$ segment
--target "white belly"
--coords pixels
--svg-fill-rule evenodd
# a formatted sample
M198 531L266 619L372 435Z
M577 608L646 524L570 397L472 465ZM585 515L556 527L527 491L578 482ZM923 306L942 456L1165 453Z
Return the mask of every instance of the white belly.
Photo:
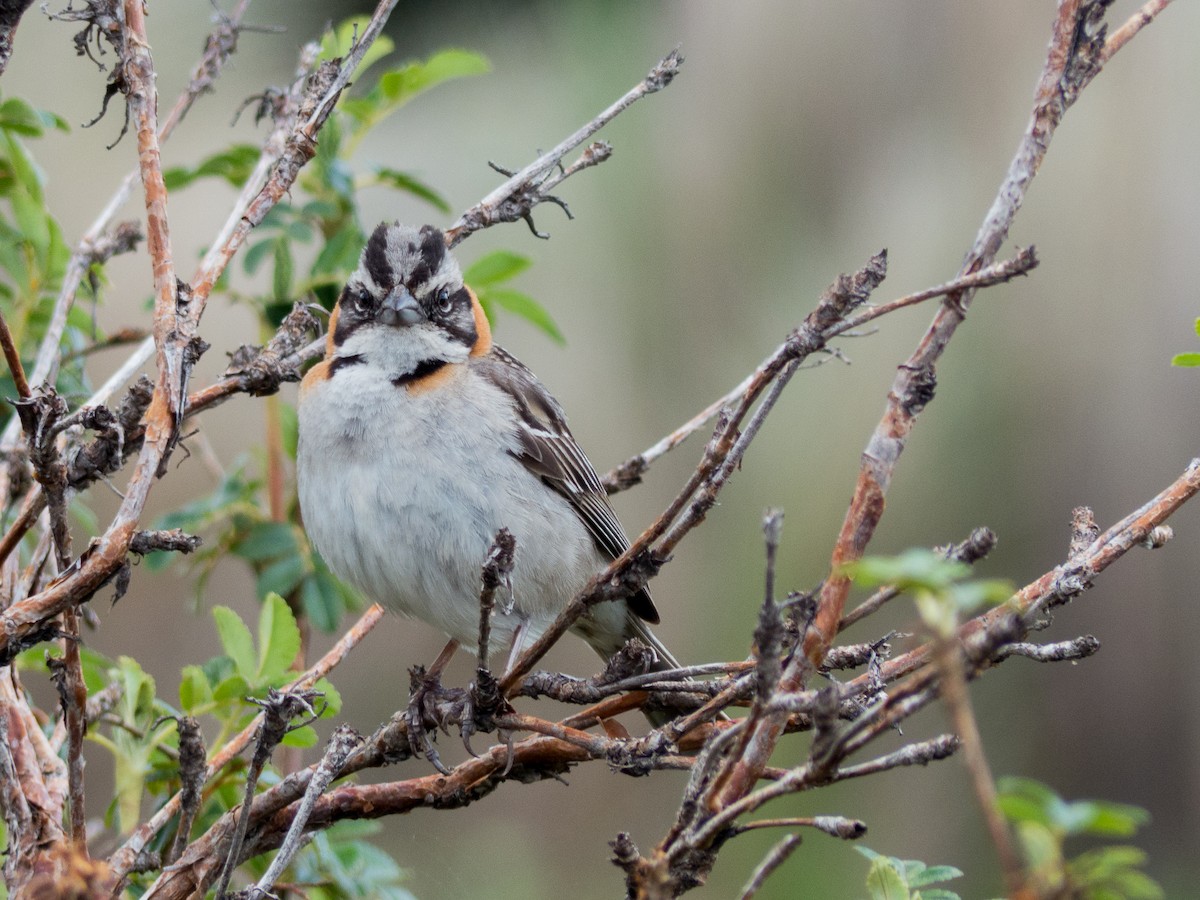
M525 626L524 643L540 634L566 602L605 562L588 533L566 500L545 486L507 451L517 446L503 411L508 400L498 390L481 382L472 385L472 397L492 392L489 404L472 403L461 388L476 375L459 365L450 384L434 392L410 394L364 364L338 371L336 397L328 380L306 385L299 411L298 477L300 502L308 536L334 572L387 608L420 618L474 649L477 640L481 565L498 528L507 527L516 539L512 610L497 609L493 618L494 646L509 645L518 627Z

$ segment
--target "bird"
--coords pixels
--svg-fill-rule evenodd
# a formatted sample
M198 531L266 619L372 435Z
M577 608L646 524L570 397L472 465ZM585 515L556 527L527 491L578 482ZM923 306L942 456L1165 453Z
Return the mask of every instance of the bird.
M586 583L630 545L594 467L570 431L562 406L523 363L493 342L488 319L437 227L384 222L374 229L330 316L324 358L303 377L298 400L297 482L302 518L311 542L334 573L385 608L429 623L459 644L474 648L479 629L480 568L499 529L506 527L517 540L508 598L492 611L492 638L511 647L509 661L535 641ZM595 605L572 629L606 661L634 637L652 649L651 672L678 668L678 662L648 627L661 619L648 590L643 587L624 600ZM669 717L646 713L656 725Z

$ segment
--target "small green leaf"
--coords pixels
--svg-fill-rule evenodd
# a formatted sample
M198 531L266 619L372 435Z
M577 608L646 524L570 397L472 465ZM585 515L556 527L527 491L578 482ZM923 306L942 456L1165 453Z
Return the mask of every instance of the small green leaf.
M208 177L220 178L236 187L240 187L246 180L258 162L262 152L260 148L251 144L238 144L205 158L195 168L181 167L169 168L162 173L168 191L180 189L201 178Z
M318 743L319 738L315 730L310 726L305 725L288 731L281 742L283 745L298 748L308 748L314 746Z
M314 690L321 692L324 696L322 702L324 706L321 717L328 718L338 715L342 707L342 698L339 691L325 678L321 678L314 684Z
M253 524L241 539L230 548L231 552L243 559L250 561L263 561L286 555L295 555L301 552L294 525L286 522L263 521Z
M301 634L294 617L286 602L277 594L271 593L264 600L259 621L259 631L260 651L256 683L261 684L272 682L289 670L301 647Z
M443 213L449 214L452 210L448 202L438 193L434 189L410 174L389 168L384 167L375 169L376 180L381 184L413 195L426 201Z
M282 444L285 452L290 459L296 460L298 437L298 416L296 408L290 404L280 401L278 406Z
M181 709L189 713L212 700L212 692L207 678L203 670L199 666L190 665L183 667L179 693Z
M970 567L965 563L947 558L944 554L930 550L914 548L892 557L866 557L852 564L844 566L843 570L860 586L877 586L883 584L891 584L902 590L921 588L935 592L940 591L970 574Z
M319 59L330 60L347 56L353 48L356 41L363 33L370 21L370 16L360 15L347 18L331 32L326 32L322 38ZM393 51L395 42L387 35L379 35L365 53L358 67L359 76L382 57Z
M250 246L245 253L242 260L243 270L249 275L255 274L268 254L273 251L273 242L269 240L264 240Z
M1197 335L1200 336L1200 318L1197 318L1194 323L1194 329Z
M42 188L45 179L33 158L20 140L13 135L4 134L4 145L7 151L7 158L17 185L24 187L28 194L40 207L45 202Z
M339 274L347 272L354 268L363 245L365 241L365 237L354 221L348 221L345 225L329 237L312 265L311 272L312 277L329 274Z
M1172 357L1171 364L1178 367L1195 367L1200 366L1200 353L1196 352L1184 352L1176 355Z
M914 900L961 900L960 896L956 893L947 889L937 888L925 888L913 895Z
M909 892L900 873L892 866L889 860L880 858L873 861L867 875L866 884L872 900L908 900Z
M273 297L281 301L290 299L293 273L293 263L291 251L291 242L285 237L281 235L274 243Z
M16 98L11 98L0 104L0 128L27 136L40 136L43 132L46 123L42 116L31 106L23 100Z
M546 310L532 298L523 293L508 289L493 288L486 291L490 301L516 315L520 316L539 328L559 344L566 344L565 339L555 322Z
M529 258L513 252L504 250L497 250L484 255L469 266L464 274L464 281L476 289L489 287L512 278L529 268L533 264Z
M358 132L363 132L391 114L419 94L446 80L485 73L490 68L486 59L475 53L462 50L446 50L436 53L424 62L414 62L385 73L365 96L343 100L340 107L359 123Z
M242 698L251 693L248 681L240 675L234 674L220 681L214 689L212 693L214 701L221 702Z
M267 566L259 573L257 580L257 588L260 598L275 592L281 596L290 595L299 585L306 573L306 561L300 554L286 556Z
M910 887L921 887L962 877L964 873L955 867L946 865L926 866L919 872L909 874L907 879Z
M256 659L251 632L234 610L224 606L215 606L212 613L216 624L220 641L225 654L232 660L239 675L248 680L253 676L256 668Z
M321 572L316 572L304 580L301 591L301 598L305 612L311 622L322 631L331 632L337 628L342 612L342 607L336 586L331 576Z
M1140 807L1103 801L1082 801L1068 804L1071 824L1067 828L1068 834L1086 834L1100 836L1116 836L1125 837L1133 835L1139 828L1149 823L1150 819L1149 813Z

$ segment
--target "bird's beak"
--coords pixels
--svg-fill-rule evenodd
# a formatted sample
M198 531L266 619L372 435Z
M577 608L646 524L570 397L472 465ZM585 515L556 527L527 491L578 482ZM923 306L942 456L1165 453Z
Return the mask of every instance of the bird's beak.
M399 327L411 326L427 320L426 316L413 296L404 285L397 285L384 298L379 316L379 320L384 324Z

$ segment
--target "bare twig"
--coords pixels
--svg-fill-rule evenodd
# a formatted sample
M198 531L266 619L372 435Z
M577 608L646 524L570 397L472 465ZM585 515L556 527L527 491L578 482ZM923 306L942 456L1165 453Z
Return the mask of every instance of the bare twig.
M957 642L951 636L939 636L934 642L934 656L941 673L941 692L962 745L963 753L974 791L1003 870L1009 896L1020 896L1025 882L1024 866L1014 844L1012 834L998 804L995 783L970 701Z
M592 145L576 163L552 177L567 154L595 134L598 130L639 99L664 88L672 82L684 60L677 48L661 60L640 83L574 133L516 173L467 211L445 231L447 245L452 248L474 232L498 223L526 219L536 235L531 218L532 209L541 202L556 200L546 192L571 174L606 159L610 150L606 145Z
M323 794L344 764L347 757L362 741L362 737L346 724L335 729L327 748L311 779L278 852L267 871L254 886L253 891L262 896L270 896L269 891L302 846L305 826L317 798Z
M164 862L168 865L177 860L189 841L192 824L200 806L205 773L206 749L198 721L190 716L182 716L177 721L179 740L180 806L180 816L174 840Z
M0 345L20 398L27 399L31 396L29 385L26 379L22 363L10 329L4 316L0 313Z
M1078 95L1104 63L1102 18L1105 5L1091 0L1060 0L1046 61L1036 91L1030 123L960 272L964 276L980 272L993 262L1041 164L1057 126ZM918 416L933 396L936 364L965 316L977 288L967 287L949 294L914 353L899 369L887 401L887 408L864 452L854 495L832 555L831 568L836 573L846 564L862 556L880 520L890 480ZM822 587L816 621L806 640L805 652L811 660L819 662L836 633L850 587L847 576L834 574Z
M801 839L798 835L790 834L778 842L756 868L740 894L740 900L749 900L756 895L770 875L789 858L792 853L801 844Z
M1151 23L1173 0L1148 0L1145 4L1136 12L1119 28L1112 33L1105 42L1101 54L1101 61L1105 63L1143 28Z
M272 688L264 701L252 700L263 709L255 749L246 774L244 797L233 838L215 890L217 898L224 898L231 877L238 864L239 854L249 823L251 806L262 771L275 749L291 729L290 720L303 717L309 722L319 714L312 705L321 694L310 689L279 692Z
M1038 265L1034 247L1019 250L1013 258L997 263L978 272L877 306L868 306L828 330L824 335L827 339L854 330L873 320L900 309L970 287L978 288L1006 282L1026 273ZM712 403L652 446L619 464L602 477L607 493L612 494L636 485L653 462L678 446L707 423L723 409L734 404L745 395L758 374L753 373L725 395ZM770 356L759 368L766 366Z

